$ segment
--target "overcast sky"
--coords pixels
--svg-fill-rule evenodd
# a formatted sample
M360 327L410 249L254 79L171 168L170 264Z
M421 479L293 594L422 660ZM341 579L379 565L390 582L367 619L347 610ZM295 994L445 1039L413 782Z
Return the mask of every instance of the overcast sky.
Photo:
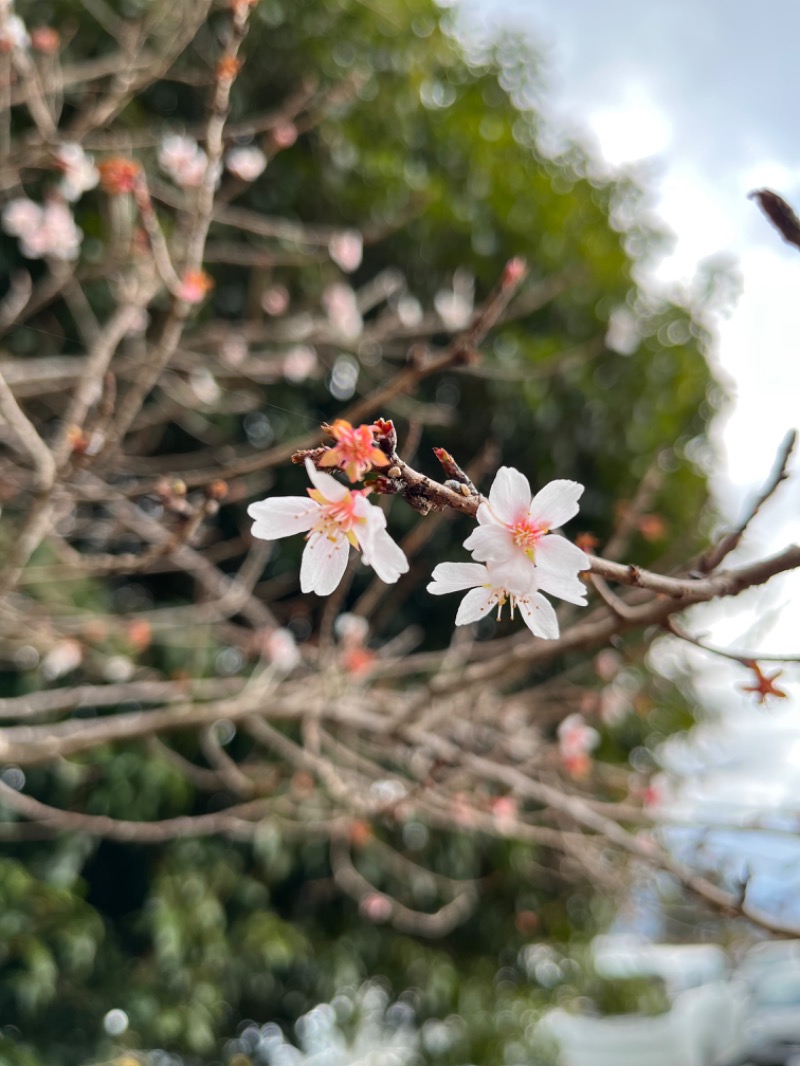
M800 62L800 4L795 0L603 0L461 0L464 11L496 27L500 22L529 35L545 58L546 99L552 123L582 138L613 167L638 165L655 194L658 213L675 235L674 250L657 271L660 284L687 283L705 257L724 254L736 262L743 288L731 317L719 322L715 359L733 394L732 406L714 427L720 458L714 481L719 506L735 517L768 474L784 432L800 425L800 252L781 241L746 194L754 188L771 187L800 210ZM762 709L736 690L748 677L740 667L699 653L693 656L703 697L723 711L724 726L705 724L675 760L691 764L696 774L689 790L696 801L742 812L788 810L800 817L800 793L796 784L800 767L800 669L795 663L784 670L792 698ZM729 603L693 616L696 631L701 627L718 644L746 652L800 653L800 574L747 594L742 605ZM800 461L794 457L793 478L755 524L734 561L776 551L800 539ZM755 885L756 895L777 899L781 885L800 886L800 845L759 847L749 837L755 865L773 872Z

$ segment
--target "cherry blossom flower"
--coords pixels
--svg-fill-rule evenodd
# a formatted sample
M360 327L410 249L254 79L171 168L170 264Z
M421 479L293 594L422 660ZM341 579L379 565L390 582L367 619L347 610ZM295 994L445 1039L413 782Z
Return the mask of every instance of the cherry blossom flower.
M288 673L301 663L301 655L292 632L285 628L276 628L269 631L264 638L263 649L276 671L283 673Z
M74 142L65 142L56 149L55 154L57 167L63 172L63 177L58 189L66 200L72 202L79 200L83 193L97 186L99 179L99 173L93 162L91 157L86 154L81 146Z
M451 333L465 328L471 320L474 306L474 277L470 272L460 268L455 272L452 290L442 289L434 296L434 306L445 328Z
M360 481L373 466L389 466L389 459L375 444L374 435L375 431L373 426L364 424L354 428L347 420L338 419L329 427L323 427L338 442L327 451L319 462L322 467L335 467L343 471L351 482Z
M296 345L285 354L282 364L283 375L287 381L294 383L300 383L310 376L316 369L318 362L316 352L313 348L305 345Z
M332 236L328 245L328 250L331 258L345 273L352 273L361 265L363 254L363 239L361 233L356 230L347 230Z
M590 752L596 748L600 741L600 735L595 729L588 725L580 714L574 713L563 719L557 730L559 753L566 769L575 776L585 776L591 766Z
M421 322L423 318L423 310L422 306L417 298L409 294L405 294L397 301L397 314L401 325L407 328L412 328L418 326Z
M208 161L206 154L193 138L172 133L163 138L157 154L159 166L180 188L197 188L203 179Z
M23 196L10 201L2 211L2 224L5 231L19 239L21 253L29 259L51 258L70 262L78 257L83 234L76 224L68 207L59 200L53 200L41 206Z
M82 645L76 640L72 638L67 638L58 642L51 648L43 659L41 668L44 677L48 680L54 680L76 670L80 665L83 659L84 651Z
M463 544L480 562L507 563L513 560L527 560L536 567L538 589L579 605L586 604L586 589L578 577L578 571L588 569L590 564L584 552L562 537L551 533L575 515L584 486L572 481L561 480L550 482L532 498L528 478L512 467L500 467L491 488L488 500L480 505L477 512L478 526Z
M234 147L227 153L225 161L228 171L236 177L245 182L251 182L255 180L263 173L267 166L267 157L261 149L255 146Z
M135 187L141 173L141 165L134 160L124 157L113 157L100 163L98 167L101 188L111 195L118 195L132 192Z
M366 642L369 631L369 625L366 619L351 613L344 613L338 616L334 624L334 632L341 646L341 661L345 671L355 677L361 676L369 671L376 658L376 653L366 646Z
M334 622L334 632L338 640L346 647L355 647L364 645L369 633L369 624L366 618L347 612L339 615Z
M290 301L290 295L288 289L283 285L273 285L266 289L261 298L261 304L262 308L268 315L276 317L285 314L289 307Z
M12 236L21 237L37 228L41 224L42 208L27 197L19 197L8 202L2 210L2 222L4 231Z
M468 590L459 607L455 621L455 625L465 625L480 620L496 607L499 620L503 605L509 602L512 620L515 609L519 610L525 623L534 635L546 639L557 639L559 635L558 623L554 609L547 599L537 591L536 570L531 567L484 565L480 563L457 563L445 562L436 566L432 574L433 581L426 587L429 594L438 595Z
M214 284L210 276L203 271L190 270L185 273L175 294L179 299L191 304L198 304L203 300Z
M24 22L20 16L12 13L5 15L0 24L0 51L9 52L15 49L27 49L30 45L31 39Z
M308 490L308 497L278 497L252 503L247 512L254 521L252 532L258 539L273 540L299 533L307 533L307 543L303 553L300 575L301 588L304 593L315 592L319 595L328 595L339 585L347 564L350 544L361 551L363 561L374 569L381 580L391 584L410 568L405 556L386 531L386 519L382 510L367 502L365 490L349 490L329 474L316 470L311 460L306 459L306 469L314 487Z
M60 49L60 36L57 30L49 26L40 26L31 30L30 36L33 49L45 55L53 55Z
M271 138L273 143L277 149L285 149L290 147L296 142L298 135L297 127L290 121L285 121L275 126L271 132Z
M363 320L357 304L356 295L350 286L341 282L336 282L327 287L323 293L322 300L332 329L344 340L354 340L359 337L363 329Z

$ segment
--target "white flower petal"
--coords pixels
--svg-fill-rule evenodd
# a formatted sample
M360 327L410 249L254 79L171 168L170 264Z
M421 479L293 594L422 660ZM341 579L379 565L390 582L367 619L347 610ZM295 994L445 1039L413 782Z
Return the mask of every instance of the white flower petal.
M496 605L498 598L496 591L490 588L483 587L470 590L461 602L455 620L457 626L469 624L483 618Z
M301 589L304 593L314 592L321 596L328 595L334 591L342 579L347 564L349 553L349 543L346 537L340 533L332 537L322 533L312 533L303 552L300 575Z
M537 571L537 583L540 591L577 605L586 605L587 599L587 588L576 575L562 572L550 572L537 567L533 568Z
M588 569L590 565L586 553L560 535L548 535L541 538L535 549L535 564L540 570L555 574L573 574L577 571Z
M537 569L525 554L515 551L509 558L501 562L491 562L486 565L491 585L495 588L502 588L519 596L535 592L538 588Z
M330 475L316 469L311 459L306 458L305 464L308 475L314 486L328 502L337 502L344 499L350 490Z
M471 552L476 560L483 561L501 562L509 559L517 552L511 536L505 527L494 524L476 527L464 542L463 546Z
M529 596L517 600L517 606L525 623L534 635L544 639L557 639L559 635L559 628L556 614L551 604L540 593L534 593Z
M584 490L584 486L573 481L565 480L556 480L545 485L535 496L530 506L531 519L549 529L557 529L578 513L579 508L578 501Z
M528 479L520 472L514 468L508 467L500 467L489 492L489 503L493 512L500 521L505 524L514 524L520 515L527 512L531 502L531 489Z
M304 533L312 528L320 512L320 505L307 497L277 497L250 504L246 512L255 521L251 532L257 539L273 540L299 533Z
M484 502L479 505L476 515L477 520L479 525L501 526L505 528L496 516L487 502Z
M437 565L432 573L432 581L427 587L427 591L434 595L441 595L490 584L487 567L478 563L456 563L446 562Z
M363 496L355 494L354 511L358 517L363 518L367 521L369 531L368 535L372 535L386 529L387 525L386 515L381 508L372 504Z
M395 583L401 575L409 570L409 563L403 551L385 530L381 529L371 537L369 545L365 545L362 555L364 562L371 566L381 580L387 583Z

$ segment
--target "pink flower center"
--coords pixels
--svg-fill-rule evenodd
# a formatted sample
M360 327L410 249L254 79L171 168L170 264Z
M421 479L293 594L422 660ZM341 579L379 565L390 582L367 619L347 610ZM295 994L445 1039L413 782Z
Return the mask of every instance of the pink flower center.
M340 501L328 501L317 489L309 489L309 494L320 506L320 513L314 528L314 532L319 532L333 538L342 532L352 540L351 535L353 528L358 524L364 523L365 519L356 513L356 502L361 493L348 492Z
M364 424L354 428L340 422L337 437L338 443L337 448L341 455L349 461L367 465L369 464L372 452L375 447L372 428Z
M539 540L548 533L548 528L532 521L529 516L525 515L513 524L510 529L515 545L527 555L531 561L534 561L535 547Z

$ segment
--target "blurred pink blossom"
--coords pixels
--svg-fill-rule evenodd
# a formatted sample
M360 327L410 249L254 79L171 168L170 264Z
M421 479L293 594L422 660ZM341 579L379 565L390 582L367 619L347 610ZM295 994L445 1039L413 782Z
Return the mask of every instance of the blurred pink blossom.
M58 188L65 199L72 202L77 201L87 191L97 186L99 179L99 173L93 162L92 158L86 154L81 146L74 142L65 142L55 150L56 164L63 173L63 178Z
M206 154L193 138L181 135L173 134L164 137L158 151L158 163L162 170L181 188L195 188L201 184L208 161Z
M331 258L345 273L351 273L359 267L362 261L363 253L363 241L361 233L356 230L346 230L331 237L328 246L328 250Z
M44 676L47 680L53 680L72 672L81 664L83 657L83 646L76 640L69 637L60 641L51 648L43 659L41 668Z
M286 121L275 126L271 132L271 137L274 144L278 149L285 149L290 147L296 142L298 135L298 130L294 123Z
M381 924L387 921L391 915L392 907L391 901L384 895L378 892L370 892L363 896L359 906L362 916L373 923Z
M288 289L283 285L272 285L263 292L261 299L261 305L266 314L275 317L285 314L289 307L290 299Z
M596 748L600 740L600 736L596 729L589 726L580 714L571 714L560 722L557 732L560 754L565 757L572 755L587 754Z
M23 21L17 14L4 14L0 9L0 51L8 52L14 49L26 49L30 46L31 38ZM4 5L7 12L8 5Z
M249 353L249 347L246 339L240 332L227 336L222 343L220 350L220 357L223 362L229 366L234 367L239 366L246 361Z
M297 345L289 350L284 357L282 368L284 378L293 383L300 383L310 376L317 367L317 355L313 348L303 345Z
M251 182L257 179L264 171L267 165L267 157L261 149L255 146L235 147L227 153L225 162L229 172L242 181Z
M328 316L329 322L334 332L346 340L355 340L361 333L363 329L363 321L357 305L356 296L352 288L343 282L336 282L327 287L323 294L322 301Z
M446 330L453 332L465 328L471 320L474 306L474 279L471 273L463 269L455 271L452 290L442 289L434 296L434 306Z
M288 673L301 663L301 656L294 637L291 631L285 628L277 628L270 631L265 638L263 645L265 653L276 670L282 673Z
M178 298L190 304L196 304L201 302L213 286L213 280L203 271L190 270L184 275L176 292Z
M42 208L24 196L10 201L2 211L2 225L5 232L19 239L21 252L26 258L33 259L49 257L57 260L68 261L78 258L83 233L77 226L67 205L59 200L48 201Z

